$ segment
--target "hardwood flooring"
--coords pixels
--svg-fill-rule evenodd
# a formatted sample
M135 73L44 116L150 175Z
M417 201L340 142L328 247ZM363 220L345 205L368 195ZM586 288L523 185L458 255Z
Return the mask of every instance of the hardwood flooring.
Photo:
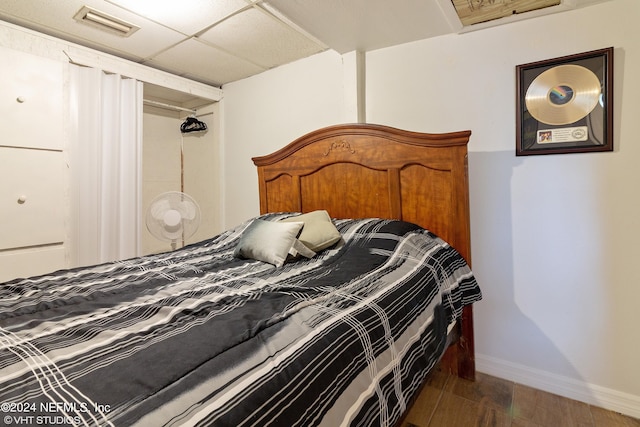
M640 420L602 409L580 402L555 395L477 372L475 383L438 371L432 374L413 406L400 427L464 427L468 426L501 427L640 427Z

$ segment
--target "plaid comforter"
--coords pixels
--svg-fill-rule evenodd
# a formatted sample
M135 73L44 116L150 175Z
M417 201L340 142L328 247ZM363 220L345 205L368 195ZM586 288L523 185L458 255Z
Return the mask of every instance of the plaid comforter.
M463 259L443 241L413 224L397 221L370 219L334 221L344 241L309 260L296 260L278 268L263 262L233 258L233 250L247 223L198 244L170 252L0 284L0 415L6 425L68 425L159 426L186 425L237 426L392 425L399 419L427 373L443 353L448 324L461 314L462 307L482 298L474 277Z

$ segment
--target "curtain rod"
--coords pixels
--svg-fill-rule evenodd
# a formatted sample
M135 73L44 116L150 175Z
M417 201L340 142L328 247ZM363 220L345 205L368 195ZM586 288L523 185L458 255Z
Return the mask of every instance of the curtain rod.
M196 110L194 109L190 109L170 104L160 102L147 99L143 99L144 103L162 108L165 108L179 111L183 111L191 113L195 115L196 114Z

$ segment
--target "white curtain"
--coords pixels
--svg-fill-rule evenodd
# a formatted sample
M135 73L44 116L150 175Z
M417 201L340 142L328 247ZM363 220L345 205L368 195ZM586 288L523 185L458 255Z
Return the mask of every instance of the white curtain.
M142 130L143 82L108 73L97 69L71 65L70 82L71 130L69 151L71 185L70 204L72 209L71 264L78 266L87 265L129 258L141 255L141 242Z

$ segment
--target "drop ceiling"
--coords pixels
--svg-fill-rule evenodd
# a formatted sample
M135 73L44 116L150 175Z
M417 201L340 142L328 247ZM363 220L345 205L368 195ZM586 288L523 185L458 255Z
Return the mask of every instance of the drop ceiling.
M403 43L480 28L488 23L462 25L461 16L483 12L498 5L508 3L507 11L498 17L490 17L491 25L511 22L515 17L500 17L518 12L511 6L513 2L527 3L528 10L545 7L535 12L554 13L602 2L608 0L561 0L561 5L548 7L548 0L180 0L1 0L0 5L0 19L72 42L216 87L254 75L275 67L330 49L342 54L354 50L369 51ZM73 18L84 6L139 28L126 37L81 22ZM518 19L534 12L526 12Z

